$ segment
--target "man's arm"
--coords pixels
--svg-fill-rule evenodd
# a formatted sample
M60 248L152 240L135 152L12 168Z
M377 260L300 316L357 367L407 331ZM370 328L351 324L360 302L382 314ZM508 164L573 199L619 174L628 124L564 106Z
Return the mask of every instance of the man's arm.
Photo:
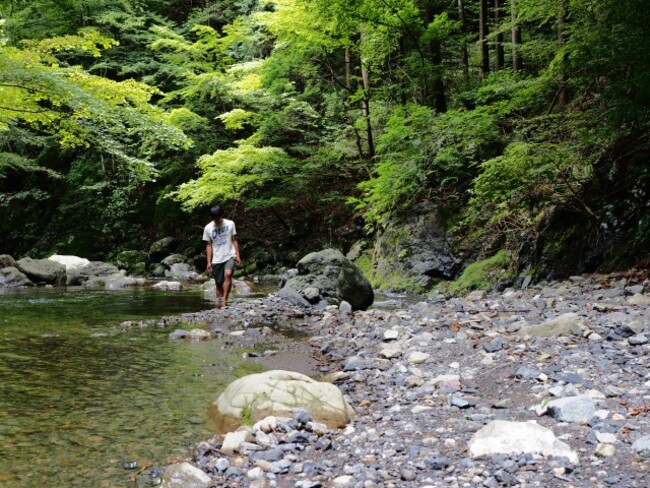
M234 246L236 253L236 262L237 266L241 266L241 261L239 247L237 238L236 234L232 236L233 247Z
M206 243L206 252L207 264L206 268L208 272L212 272L212 244L209 240Z

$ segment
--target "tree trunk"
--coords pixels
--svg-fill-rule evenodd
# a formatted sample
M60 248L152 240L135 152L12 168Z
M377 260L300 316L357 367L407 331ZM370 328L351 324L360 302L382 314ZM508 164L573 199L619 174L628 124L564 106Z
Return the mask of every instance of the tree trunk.
M521 70L523 67L523 60L521 56L520 49L522 41L521 31L519 26L517 23L517 17L516 0L511 0L511 16L512 28L511 32L512 36L512 65L514 70Z
M362 55L360 61L360 62L364 96L362 102L362 111L366 122L366 126L368 150L368 154L371 159L374 159L375 155L375 151L372 130L372 126L370 118L370 108L369 104L370 96L370 86L369 71L367 66L364 62ZM362 45L365 35L362 29L360 37L360 42Z
M481 58L481 65L482 75L485 76L490 72L489 48L487 40L488 32L488 0L480 0L479 30L479 39Z
M427 105L433 105L438 113L443 113L447 111L447 103L444 83L442 75L442 54L440 41L436 40L432 40L427 43L427 47L430 63L435 66L436 73L434 73L433 86L433 103L427 103ZM434 20L435 14L433 6L433 2L428 2L425 11L425 22L427 26Z
M345 72L345 82L346 92L345 96L346 102L346 107L350 96L353 92L352 88L351 75L351 57L349 49L345 48L344 54ZM365 155L363 149L362 140L358 130L354 124L352 123L353 130L355 135L355 141L359 155L360 159L363 160L365 159ZM347 106L346 109L347 112Z
M503 33L501 32L502 10L502 0L494 0L494 13L495 29L497 33L495 39L496 65L496 69L499 70L503 69L505 65L505 60L504 49L503 45L504 39Z
M465 37L464 37L462 41L461 55L461 59L463 74L466 84L469 80L469 55L467 45L467 41ZM466 36L468 32L468 27L466 14L464 6L464 0L458 0L457 2L459 14L461 25L461 31L463 35Z

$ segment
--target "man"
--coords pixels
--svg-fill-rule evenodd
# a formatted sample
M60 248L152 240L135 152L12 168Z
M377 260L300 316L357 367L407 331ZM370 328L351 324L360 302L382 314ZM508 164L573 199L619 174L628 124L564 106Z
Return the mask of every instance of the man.
M203 234L203 241L206 242L207 271L212 273L216 286L217 308L226 307L232 284L232 276L235 265L241 265L236 229L234 221L223 218L223 209L218 205L211 208L210 213L213 220L205 226Z

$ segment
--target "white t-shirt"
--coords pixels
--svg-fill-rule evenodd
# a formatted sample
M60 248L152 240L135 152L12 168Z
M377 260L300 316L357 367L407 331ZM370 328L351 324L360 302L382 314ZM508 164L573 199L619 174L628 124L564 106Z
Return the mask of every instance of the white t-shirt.
M222 223L217 227L213 220L205 226L203 234L203 241L212 243L212 264L217 264L225 262L232 258L236 257L236 251L232 239L236 234L235 222L227 219L222 219Z

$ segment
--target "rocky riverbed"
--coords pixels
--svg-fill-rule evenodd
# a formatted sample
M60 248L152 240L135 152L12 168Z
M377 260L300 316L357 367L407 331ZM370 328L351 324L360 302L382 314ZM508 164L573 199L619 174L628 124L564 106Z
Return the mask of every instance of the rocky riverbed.
M566 281L490 293L474 292L462 299L433 294L423 301L393 309L373 309L346 314L331 306L324 310L301 307L274 296L217 310L168 319L195 322L212 335L228 336L232 348L268 340L277 324L287 323L307 337L298 356L311 358L294 364L294 371L304 366L309 374L336 383L357 414L349 427L334 431L312 420L308 411L297 411L292 418L269 418L245 430L237 443L219 434L196 445L193 458L164 482L168 486L201 487L400 487L509 486L650 487L650 369L650 281L647 274L632 273L616 275L574 277ZM275 358L272 367L291 369L292 364L282 362L283 351L255 354L252 360L265 361ZM160 483L163 471L157 467L140 476L140 482ZM269 326L264 339L258 326Z

